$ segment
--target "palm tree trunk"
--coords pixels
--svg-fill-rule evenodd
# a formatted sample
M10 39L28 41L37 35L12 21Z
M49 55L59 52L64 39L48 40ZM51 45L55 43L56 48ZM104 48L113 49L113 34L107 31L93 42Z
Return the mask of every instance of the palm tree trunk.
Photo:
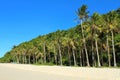
M25 62L24 53L22 58L23 64L25 64Z
M68 56L69 66L71 66L71 60L70 51L70 47L68 45Z
M57 66L57 58L56 49L54 45L54 61Z
M96 48L97 54L98 64L99 68L101 66L100 61L99 55L98 46L97 39L95 39Z
M90 66L89 61L88 54L87 50L86 43L83 30L82 21L81 19L81 27L83 40L84 47L86 55L87 65L88 66Z
M46 63L46 45L44 41L44 47L43 45L44 49L44 63Z
M35 54L33 54L33 64L35 64Z
M16 56L17 60L18 65L19 63L19 55Z
M62 57L61 50L59 42L58 44L59 53L60 61L60 62L61 67L63 65L62 62Z
M19 56L19 63L21 63L21 53Z
M113 30L111 30L112 39L112 43L113 53L114 63L114 67L116 67L117 66L116 61L116 57L114 44L114 37Z
M82 58L82 62L83 64L81 65L85 66L85 61L84 56L85 58L83 49L81 50Z
M74 61L74 66L78 65L76 63L76 58L74 49L72 48L73 59Z
M55 52L54 57L55 61L54 59L56 66L57 64L57 56Z
M107 48L108 58L109 68L111 65L110 54L109 46L108 35L108 33L106 37L107 37Z
M29 64L31 64L31 59L30 61L31 57L29 54Z
M95 64L95 60L94 47L94 25L92 25L91 32L92 35L91 40L91 46L92 44L91 48L92 46L92 52L91 50L92 54L92 65L94 68Z
M95 59L94 54L94 50L93 39L92 41L92 65L94 68L95 64Z
M79 53L80 61L80 65L82 68L82 52L79 48Z
M25 59L25 64L27 64L27 60L26 55L24 55Z

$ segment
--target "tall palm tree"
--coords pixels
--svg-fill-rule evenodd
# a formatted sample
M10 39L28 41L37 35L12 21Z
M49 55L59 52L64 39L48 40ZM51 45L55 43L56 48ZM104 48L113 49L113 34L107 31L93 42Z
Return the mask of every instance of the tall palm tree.
M44 63L46 63L46 42L43 43L43 44L44 56Z
M86 5L82 5L78 10L77 14L79 17L81 21L81 25L82 37L85 51L86 54L87 66L90 66L89 62L88 53L86 45L85 34L84 33L84 29L82 23L84 21L88 18L88 13L90 13L85 10L87 10L87 6Z
M74 66L77 66L76 58L75 51L76 50L75 43L72 39L70 42L70 43L72 47L72 52L74 64Z
M70 40L69 35L67 35L63 38L62 39L62 45L65 47L67 47L67 51L68 59L69 66L71 66L71 59L70 48L71 48L70 44Z
M109 34L110 30L109 25L109 15L103 15L104 21L104 27L106 34L106 42L107 48L108 60L108 64L110 68L111 64L110 52L109 39Z
M47 41L46 43L46 36L42 36L44 37L40 39L41 41L42 48L43 50L42 51L44 56L43 57L43 61L45 65L46 63L46 58L47 60L46 56L47 58L46 54L47 55L46 49L47 45L46 47L47 43L46 45ZM39 44L40 44L40 43L39 42Z
M109 17L109 24L110 30L112 37L111 35L112 39L112 47L113 51L112 49L113 53L114 65L115 68L117 66L116 59L115 47L114 38L114 29L116 28L117 24L117 18L118 14L114 11L112 11L108 13Z
M20 54L19 47L17 47L13 49L13 52L16 58L16 61L19 65L20 61Z
M100 27L101 21L100 23L101 19L100 21L101 16L97 13L94 13L91 18L92 18L93 25L91 26L95 27L94 35L95 37L95 43L97 55L97 60L98 58L97 62L98 60L98 66L100 67L101 66L100 61L100 59L98 47L98 33L97 32L102 29Z
M110 33L111 34L111 38L112 40L111 41L112 41L112 53L113 53L113 59L114 59L114 67L116 67L117 66L117 63L116 62L115 44L114 44L114 31L116 29L116 26L117 26L117 13L115 11L112 11L107 14L106 16L104 16L105 17L105 21L108 27L107 27L107 49L109 49L109 43L108 42L109 39L108 39L108 34ZM110 63L110 54L109 54L109 50L108 50L108 58L109 58L109 67L112 64ZM110 32L108 33L108 32Z
M57 58L57 48L56 50L57 45L57 41L55 39L51 42L52 44L50 45L52 45L54 56L54 62L57 66L57 61L58 63Z
M26 43L27 46L26 47L26 54L28 57L28 63L31 64L32 62L31 58L33 53L33 44L30 42Z
M75 46L76 41L74 40L75 36L76 36L75 31L74 29L69 29L70 32L68 33L67 34L65 38L65 41L67 42L65 42L68 48L68 53L69 65L71 65L71 53L72 53L73 58L74 66L78 66L77 65L76 52L75 53L76 49L76 44ZM70 51L71 48L71 52Z
M60 60L60 64L62 67L63 63L62 57L61 44L61 31L59 29L56 33L56 37L58 50Z

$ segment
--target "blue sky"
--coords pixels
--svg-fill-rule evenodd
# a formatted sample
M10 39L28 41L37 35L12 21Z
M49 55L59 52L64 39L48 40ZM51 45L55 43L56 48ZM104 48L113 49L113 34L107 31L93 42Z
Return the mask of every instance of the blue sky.
M1 57L8 51L14 46L12 45L17 45L25 41L28 41L40 35L42 35L58 30L58 29L63 30L63 29L65 30L75 26L77 24L75 20L77 18L76 13L77 9L83 4L86 4L88 7L88 9L90 12L91 15L94 12L98 12L101 14L109 12L110 10L114 10L120 7L120 0L0 0L0 57Z

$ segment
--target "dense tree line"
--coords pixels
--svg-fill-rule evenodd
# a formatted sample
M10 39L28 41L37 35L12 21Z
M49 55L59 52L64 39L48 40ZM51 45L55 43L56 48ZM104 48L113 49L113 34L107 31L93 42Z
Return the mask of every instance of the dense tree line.
M104 66L112 66L117 67L115 66L120 66L120 8L116 10L111 11L105 14L100 14L96 12L91 15L93 16L89 16L89 11L87 11L87 7L86 5L82 5L78 10L77 13L78 19L79 17L80 24L79 24L75 27L68 30L59 30L55 32L47 34L47 35L40 36L28 42L21 43L20 45L16 46L14 46L12 50L10 52L6 53L4 57L0 59L0 62L13 62L25 64L50 64L57 65L76 66L99 66L97 67Z

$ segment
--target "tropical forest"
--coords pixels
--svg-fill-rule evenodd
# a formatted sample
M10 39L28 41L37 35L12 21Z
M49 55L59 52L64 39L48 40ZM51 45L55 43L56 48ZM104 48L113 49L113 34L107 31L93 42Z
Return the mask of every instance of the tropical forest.
M0 58L0 62L5 63L10 63L25 64L29 64L48 65L69 66L73 66L82 67L86 66L91 67L120 67L120 8L116 9L117 10L112 10L104 14L100 14L97 12L92 13L94 14L90 14L90 11L87 9L90 8L86 5L82 5L81 7L77 9L76 14L78 24L67 30L58 30L54 32L46 34L47 35L40 35L36 38L33 39L29 41L24 42L18 45L14 45L12 49L5 54L4 57Z

